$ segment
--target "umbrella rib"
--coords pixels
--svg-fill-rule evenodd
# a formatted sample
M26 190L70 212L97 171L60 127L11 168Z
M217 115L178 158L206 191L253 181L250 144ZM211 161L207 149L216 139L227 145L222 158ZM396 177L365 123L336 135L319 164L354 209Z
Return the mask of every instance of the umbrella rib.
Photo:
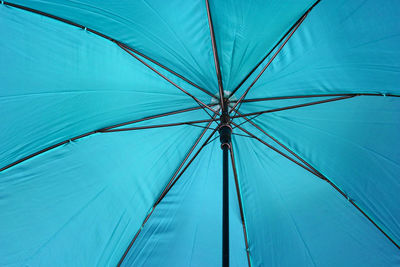
M240 114L238 113L239 116L243 116L244 119L245 117L245 121L244 121L240 123L236 125L238 126L233 127L233 129L237 128L237 127L242 125L253 120L262 114L259 114L255 115L250 118L248 118L242 114Z
M373 96L394 97L400 97L400 95L390 94L367 93L345 93L339 94L341 93L337 94L323 94L303 95L283 96L271 97L259 98L247 99L243 99L242 101L243 103L260 102L264 101L283 100L289 99L310 98L326 97L345 96Z
M157 61L127 45L107 35L97 31L91 28L86 27L80 24L64 18L45 12L25 6L13 3L6 1L2 1L3 4L12 7L37 14L54 19L90 32L119 45L121 45L155 64L181 79L195 87L214 98L214 96L211 92L199 86L193 82L181 75Z
M252 121L250 120L245 116L242 117L260 131L271 139L276 143L287 151L299 160L304 164L310 169L314 171L314 174L321 174L302 158L295 153L286 146L280 142L275 138L269 134L258 125ZM240 115L241 115L239 112L237 113ZM322 178L321 176L320 178Z
M302 162L303 162L308 166L313 169L316 173L315 175L320 178L321 178L325 181L330 185L345 198L360 212L378 229L381 233L399 249L400 249L400 245L395 242L384 230L373 221L371 217L366 214L354 201L339 188L329 179L324 175L317 170L308 163L307 163L302 158Z
M283 156L297 165L301 167L311 173L318 176L312 169L310 169L306 166L298 162L292 158L276 148L269 144L264 141L248 131L240 126L233 122L231 123L250 136L263 144L274 151ZM323 179L322 177L319 178Z
M261 115L261 114L270 113L286 110L292 109L309 106L320 104L337 101L340 100L348 99L356 96L358 95L348 95L340 97L327 99L318 101L301 104L288 106L280 108L278 108L267 110L255 112L238 115L233 116L232 118L238 118L246 116Z
M322 177L323 181L324 180L330 185L345 198L362 214L377 228L380 232L400 250L400 245L395 242L378 224L374 222L371 217L366 214L356 203L330 180L325 176L319 172L317 171L320 176L316 175L319 177Z
M216 45L214 29L211 16L209 2L210 1L206 0L206 5L208 22L210 31L212 46L213 55L214 59L214 64L215 66L218 83L220 99L220 104L222 108L222 111L225 111L226 107L224 101L224 94L222 80L221 70L219 61L218 52Z
M1 168L0 167L0 172L1 172L12 167L25 161L41 154L58 147L60 146L76 140L99 132L97 131L91 131L84 134L65 140L45 148L20 159Z
M135 54L123 46L119 44L116 44L120 47L125 51L136 59L154 72L160 76L165 80L171 84L190 97L198 103L211 118L213 117L206 111L206 108L210 110L212 113L217 114L218 114L216 111L206 104L204 103L193 95L188 92L184 89L175 83L159 72L144 61L141 59Z
M201 107L195 107L191 108L188 108L160 114L147 117L123 123L121 123L106 127L96 130L85 133L65 140L45 148L29 155L20 159L1 168L0 167L0 172L5 170L16 165L36 156L58 147L60 146L68 143L85 137L88 136L115 128L130 124L141 122L157 118L164 117L171 115L187 112L195 110L201 109Z
M202 150L208 143L209 141L218 129L219 128L217 128L212 131L212 132L204 142L197 152L195 154L188 163L177 177L172 183L170 186L164 193L157 202L158 204L165 196L175 184L178 180L183 174L194 160Z
M261 71L256 77L255 79L249 86L241 96L229 112L231 112L230 113L236 109L237 111L240 107L241 101L244 99L249 91L258 80L265 71L270 65L276 57L278 54L290 39L305 19L310 11L307 11L302 17L291 32L286 38L285 40L271 58ZM240 105L239 106L239 107L236 106Z
M148 60L162 68L174 75L180 78L186 82L202 91L212 97L214 97L216 96L209 91L201 87L183 76L179 74L167 67L156 61L152 59L140 52L120 42L117 41L115 42L121 45L127 49L140 56Z
M373 221L371 217L366 214L354 201L339 188L329 179L313 167L303 159L301 157L297 155L288 148L275 139L260 128L257 127L259 126L253 125L256 127L288 151L302 162L311 169L311 171L308 169L292 160L293 162L307 170L313 174L317 177L325 181L344 197L358 210L387 238L399 249L400 249L400 245L395 242L384 230ZM256 137L253 135L257 140L271 148L272 148L265 143L260 139ZM242 129L241 128L240 125L238 128ZM247 133L251 135L253 134ZM284 154L279 153L282 155Z
M191 126L205 129L208 127L204 126L203 126L195 124L189 124L189 126ZM208 129L213 130L217 128L210 128L212 127L208 128ZM216 122L218 121L213 121Z
M216 139L220 137L218 134L217 136L208 141L206 144L207 145L211 143L216 140Z
M176 126L188 125L197 124L195 123L214 122L218 122L214 119L216 116L215 114L213 119L201 120L199 120L183 122L171 123L155 125L142 126L125 128L121 128L115 129L115 128L107 130L99 130L99 132L103 133L120 132L138 130L149 129L160 128Z
M98 131L106 131L115 128L137 123L149 120L178 114L188 112L198 110L202 108L200 106L196 106L196 107L189 108L177 110L175 111L163 113L151 116L122 123L103 128ZM210 106L216 105L218 104L210 104Z
M234 133L232 131L232 135L235 135L249 138L254 138L251 136L242 134Z
M297 108L302 107L314 105L331 102L339 100L341 100L354 97L355 96L359 96L356 94L348 94L341 97L328 99L320 101L312 102L301 104L290 106L268 110L257 112L252 113L242 114L237 110L236 112L238 115L231 118L243 118L246 120L245 121L238 124L238 126L242 125L248 122L250 122L259 116L266 113L270 113ZM250 118L246 117L249 116L254 116ZM233 128L237 128L237 125L236 127Z
M202 138L208 129L208 128L203 130L203 131L194 144L170 180L164 189L146 217L145 218L141 226L130 243L117 265L119 267L124 260L127 254L133 245L144 226L152 214L156 207L162 200L174 185L176 182L182 175L197 156L205 146L217 130L217 129L213 130L213 131L203 144L191 159L185 167L179 174L179 172L182 167ZM206 127L210 127L211 123L210 121Z
M258 63L245 77L236 87L230 94L229 97L230 98L243 84L254 72L262 63L276 48L286 37L301 20L321 1L319 0L318 0L297 20L281 38L273 47Z
M230 149L231 161L234 177L235 184L238 202L243 231L245 244L247 257L248 261L248 266L251 267L250 253L249 249L248 238L245 221L243 208L242 199L239 186L237 171L236 167L234 154L233 149L231 144L229 148Z

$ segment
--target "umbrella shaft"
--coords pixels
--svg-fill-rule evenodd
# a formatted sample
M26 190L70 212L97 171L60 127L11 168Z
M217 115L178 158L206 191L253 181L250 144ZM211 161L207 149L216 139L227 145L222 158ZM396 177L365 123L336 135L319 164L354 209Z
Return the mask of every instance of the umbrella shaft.
M228 267L229 265L229 182L228 184L229 172L228 150L228 146L224 146L222 147L223 153L223 209L222 213L223 217L222 219L223 227L222 241L223 251L223 267Z
M220 136L221 147L223 152L223 181L222 204L222 267L229 267L229 179L229 149L231 145L231 138L232 128L230 125L230 120L229 113L225 111L221 116L221 122L219 130Z

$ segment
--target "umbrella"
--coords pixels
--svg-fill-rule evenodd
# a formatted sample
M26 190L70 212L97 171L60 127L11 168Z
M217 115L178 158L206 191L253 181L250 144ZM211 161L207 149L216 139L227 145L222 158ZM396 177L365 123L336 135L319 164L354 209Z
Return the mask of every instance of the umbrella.
M0 3L0 266L347 266L400 266L400 98L400 1L346 1L328 0L249 1L213 0L175 1L13 0Z

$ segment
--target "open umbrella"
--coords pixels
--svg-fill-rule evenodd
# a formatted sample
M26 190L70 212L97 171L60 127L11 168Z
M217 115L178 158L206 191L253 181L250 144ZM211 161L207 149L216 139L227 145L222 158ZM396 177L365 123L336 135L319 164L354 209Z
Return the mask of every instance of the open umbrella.
M0 4L0 266L190 266L332 266L400 266L400 2L395 0L379 1L300 0L236 1L223 0L175 1L14 0Z

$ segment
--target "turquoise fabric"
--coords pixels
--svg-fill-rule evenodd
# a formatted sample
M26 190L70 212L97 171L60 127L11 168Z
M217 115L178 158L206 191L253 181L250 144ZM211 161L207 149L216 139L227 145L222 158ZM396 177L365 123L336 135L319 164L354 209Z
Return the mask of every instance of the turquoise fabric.
M397 248L391 243L345 199L326 183L271 150L266 150L264 145L247 137L235 136L234 141L237 156L238 168L238 174L242 177L240 185L243 190L243 196L246 214L251 256L253 266L394 266L399 264L400 256ZM249 159L252 163L250 168L248 163ZM245 129L252 130L247 125Z
M1 231L0 260L2 266L101 266L114 265L118 262L147 213L175 171L176 163L183 159L188 149L200 134L201 129L185 126L168 128L150 129L144 132L136 131L120 133L106 133L94 135L52 150L7 170L1 174L1 184L2 196L0 200L1 217L0 224Z
M0 266L115 266L123 259L121 266L221 266L222 250L222 154L217 131L146 220L160 196L198 138L204 133L189 160L218 126L214 121L206 131L210 116L190 97L108 39L59 20L2 2L0 6L0 169L18 162L0 172ZM224 88L227 96L311 6L316 5L249 92L245 99L310 95L315 97L243 102L238 112L246 114L332 99L328 94L373 94L267 113L249 117L260 129L242 118L234 118L233 122L281 152L291 155L270 137L280 142L325 176L349 198L343 196L328 183L269 148L234 125L232 140L245 225L241 218L232 163L229 164L230 224L230 266L269 266L400 266L400 175L400 44L399 1L356 0L286 1L230 1L210 0L209 5ZM80 24L125 44L167 67L216 96L211 96L145 58L139 57L166 78L218 112L218 88L206 1L166 1L16 0L13 3ZM194 110L121 126L114 132L99 132L71 141L75 137L110 126L188 108ZM243 84L230 100L239 98L272 57L273 52ZM203 122L148 129L129 129L197 121ZM353 201L376 225L370 222L349 200ZM64 141L64 144L35 155L40 151ZM29 160L17 161L33 155Z
M134 244L122 266L220 266L221 237L222 219L220 215L222 207L221 193L222 189L222 154L213 152L219 151L219 142L214 142L206 147L204 153L199 155L162 202L157 207ZM230 209L231 266L246 266L247 262L245 246L233 178L228 188L230 188L230 198L232 202ZM232 171L229 176L233 177ZM166 259L165 255L169 255Z
M0 113L9 115L0 117L0 139L8 141L0 143L2 154L0 161L2 166L56 143L90 131L116 124L164 112L193 107L197 105L190 97L184 94L114 44L102 38L61 22L28 12L19 10L1 5L0 10L0 23L8 27L0 27L0 42L1 68L14 73L1 72ZM170 74L170 79L185 87L187 91L198 95L202 101L209 102L212 98ZM206 115L197 119L207 119Z
M307 107L282 111L258 116L255 120L262 128L295 151L342 189L382 226L395 240L400 240L400 207L395 200L400 189L400 184L397 179L400 172L400 150L392 148L400 148L400 98L372 96L358 96L349 99ZM257 106L247 103L242 105L242 112L270 109L270 106L261 107L259 102ZM282 106L295 104L287 101Z
M385 1L385 3L371 0L367 1L328 1L320 2L307 17L264 74L249 93L248 98L257 97L327 93L367 93L400 94L399 84L400 76L398 72L400 65L400 53L397 45L400 41L400 21L395 18L399 11L398 1L394 0ZM260 65L259 70L254 73L253 78L264 67L265 63Z
M210 8L214 11L212 15L218 51L220 57L224 89L232 91L259 62L278 41L284 34L305 12L315 1L313 0L301 0L279 1L270 0L266 1L233 1L219 0L215 1L210 1Z
M77 1L53 0L48 1L36 0L20 0L13 2L43 11L72 21L94 29L115 39L131 46L141 52L163 64L200 85L209 89L214 92L218 91L212 52L210 35L207 20L205 2L200 0L190 1L181 0L170 2L167 6L163 0L141 1L131 1L127 0L109 1L81 0Z

